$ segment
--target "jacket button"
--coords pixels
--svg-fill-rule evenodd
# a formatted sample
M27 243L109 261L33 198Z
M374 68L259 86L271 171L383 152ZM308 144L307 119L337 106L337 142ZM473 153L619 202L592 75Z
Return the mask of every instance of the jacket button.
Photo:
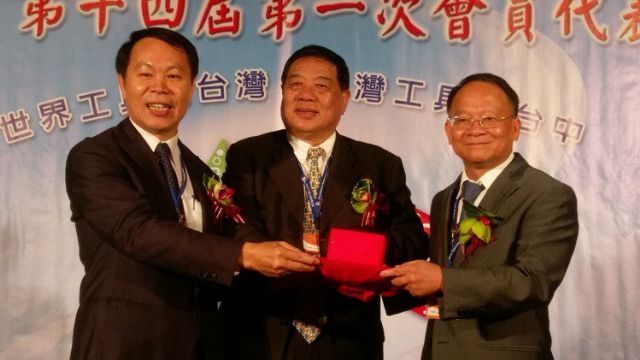
M215 273L202 272L200 275L200 277L208 280L213 280L217 279L217 274Z

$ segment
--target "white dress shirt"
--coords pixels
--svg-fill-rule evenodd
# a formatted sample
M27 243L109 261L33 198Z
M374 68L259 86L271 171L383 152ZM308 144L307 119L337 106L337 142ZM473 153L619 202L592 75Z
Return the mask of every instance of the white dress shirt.
M308 150L313 147L308 143L289 134L288 136L288 140L294 150L294 154L304 169L305 175L309 176L309 163L307 159ZM324 155L320 157L318 163L320 175L324 173L328 159L330 158L336 139L336 131L330 137L318 146L315 146L324 149Z

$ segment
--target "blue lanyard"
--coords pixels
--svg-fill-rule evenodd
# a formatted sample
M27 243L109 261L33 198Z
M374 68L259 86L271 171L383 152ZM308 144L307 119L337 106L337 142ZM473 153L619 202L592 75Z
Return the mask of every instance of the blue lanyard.
M311 187L310 180L305 174L304 169L301 163L299 163L301 178L301 180L303 183L305 191L305 196L311 207L312 212L315 222L318 223L320 216L321 205L323 197L324 187L326 178L329 171L329 165L331 161L331 157L330 156L325 165L325 169L322 176L321 175L320 183L317 194L313 194Z
M458 215L458 208L460 201L461 197L457 196L455 202L454 202L452 211L451 216L451 220L449 225L449 229L450 237L447 245L452 244L455 238L454 229L456 226ZM448 258L448 267L452 267L455 259L455 255L460 246L460 242L458 240L452 247L449 253Z
M181 211L181 199L186 189L187 179L186 169L186 165L183 158L181 157L181 184L180 188L177 193L172 187L169 186L172 197L172 201L177 214L181 222L183 221L183 216L185 216L184 211Z

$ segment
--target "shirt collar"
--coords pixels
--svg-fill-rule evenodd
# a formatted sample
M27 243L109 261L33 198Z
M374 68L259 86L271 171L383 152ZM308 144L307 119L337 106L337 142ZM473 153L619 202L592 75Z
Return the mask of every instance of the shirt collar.
M497 166L483 174L478 180L471 180L467 175L465 170L462 171L459 192L458 194L460 195L463 182L468 180L469 181L483 185L485 189L482 194L488 189L490 188L493 183L502 172L510 163L515 157L512 152L507 159L503 162Z
M130 122L134 127L140 134L153 152L154 152L158 144L161 142L167 143L171 151L174 162L174 164L178 164L180 157L180 150L178 146L178 140L179 142L178 134L168 140L162 141L152 134L145 130L134 122L131 118L129 118Z
M308 151L312 146L308 143L288 133L288 140L292 147L295 155L299 162L304 164L307 160L307 155ZM323 159L325 162L331 154L336 140L336 134L335 130L332 135L317 147L321 147L324 151Z

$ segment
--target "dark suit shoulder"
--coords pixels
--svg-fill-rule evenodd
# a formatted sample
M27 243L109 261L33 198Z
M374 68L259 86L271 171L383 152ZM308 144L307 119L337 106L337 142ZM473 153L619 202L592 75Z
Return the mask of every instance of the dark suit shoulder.
M87 147L87 146L92 147L98 146L101 147L107 147L113 145L114 143L113 139L114 135L115 127L111 127L93 136L86 137L75 145L73 146L72 150L75 149L81 149Z
M113 151L117 146L117 138L120 137L126 141L130 140L131 134L131 130L135 131L135 130L126 117L125 119L115 126L109 128L91 137L87 137L82 140L72 148L72 151L82 149L87 149L89 148L95 150L102 148L108 151ZM127 131L126 127L130 127L131 129Z
M334 149L334 154L340 154L347 159L348 166L355 166L356 163L360 169L365 172L364 176L376 178L385 178L389 176L395 177L398 176L398 172L402 172L402 182L404 182L404 171L401 158L380 146L352 139L344 136L338 135Z
M241 139L231 145L236 147L241 148L246 151L249 150L254 150L258 152L261 150L256 146L263 146L269 147L277 144L281 145L288 142L286 132L285 130L278 130L274 131Z
M85 161L89 161L93 157L97 156L110 163L125 163L129 164L134 163L147 163L153 160L153 153L147 144L131 123L127 117L117 125L105 130L98 134L92 137L87 137L74 146L70 151L68 159L72 161L84 154Z
M350 137L339 135L342 140L348 146L358 154L366 154L371 156L401 160L398 156L387 150L378 145L368 143L350 138Z
M290 148L285 130L279 130L242 139L232 144L229 149L230 154L241 153L247 159L251 159L259 163L267 163L282 151L289 150Z

